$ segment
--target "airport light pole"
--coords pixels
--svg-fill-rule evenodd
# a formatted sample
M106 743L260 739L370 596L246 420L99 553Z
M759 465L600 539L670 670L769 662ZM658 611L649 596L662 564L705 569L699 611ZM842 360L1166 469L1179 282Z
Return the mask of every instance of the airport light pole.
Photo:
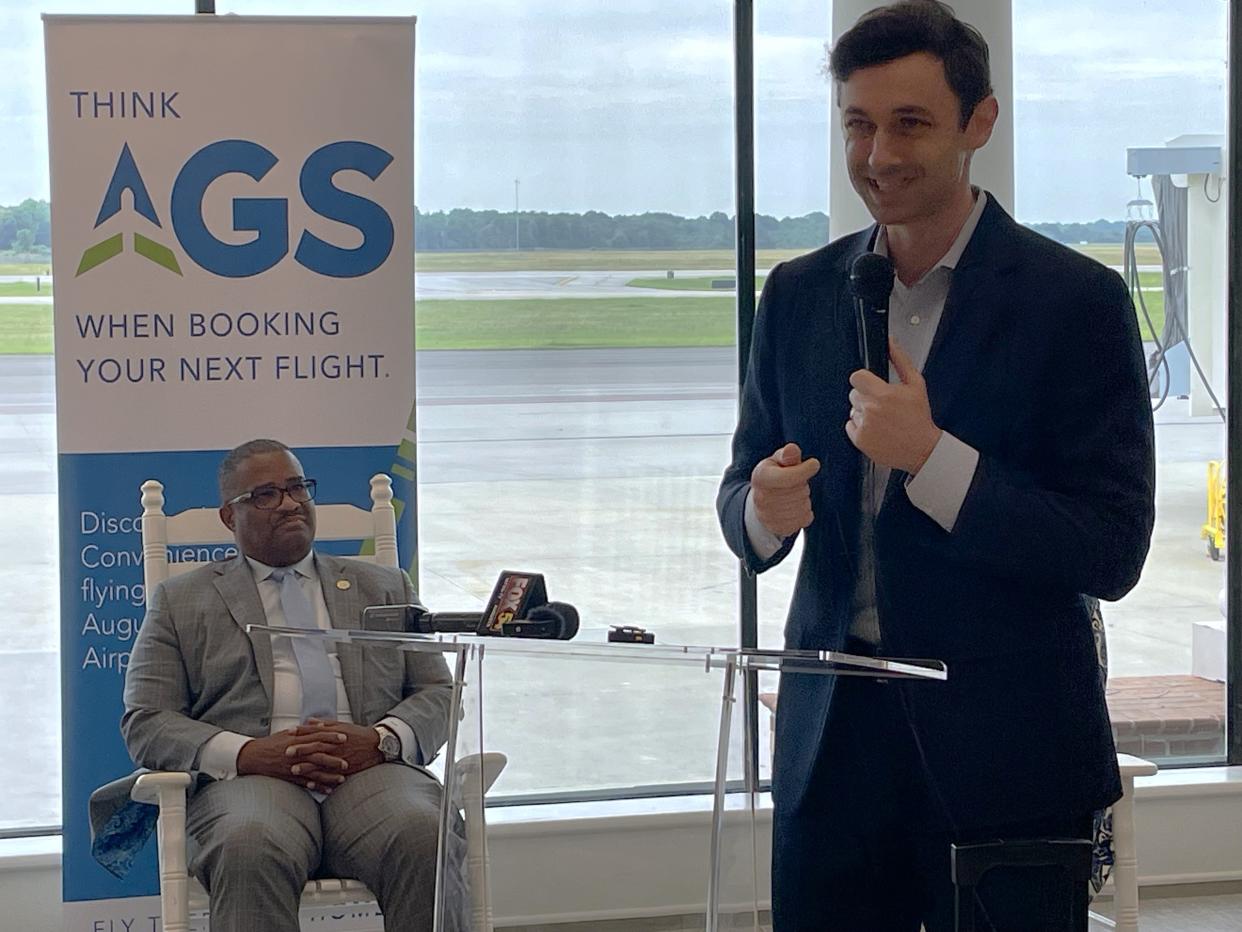
M519 193L520 179L514 179L515 199L515 238L514 251L520 251L520 220Z

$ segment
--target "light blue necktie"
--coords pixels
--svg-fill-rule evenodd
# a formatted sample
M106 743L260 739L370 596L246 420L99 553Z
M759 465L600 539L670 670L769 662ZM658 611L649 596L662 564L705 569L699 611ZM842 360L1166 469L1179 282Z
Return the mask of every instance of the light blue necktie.
M301 677L302 689L302 722L312 717L333 720L337 718L337 687L325 641L321 639L293 637L291 641ZM271 576L280 586L280 600L287 627L318 630L315 611L298 580L297 572L291 568L279 568L272 571Z

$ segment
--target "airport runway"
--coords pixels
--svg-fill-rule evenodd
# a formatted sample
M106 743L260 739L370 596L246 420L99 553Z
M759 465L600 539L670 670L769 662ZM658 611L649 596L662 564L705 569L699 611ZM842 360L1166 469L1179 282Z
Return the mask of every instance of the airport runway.
M593 637L628 611L615 592L645 592L659 597L661 637L671 643L706 643L732 637L737 571L721 542L711 505L735 420L735 350L726 348L425 352L417 355L422 593L428 604L468 608L485 595L497 568L515 559L553 574L557 596L590 609ZM55 450L53 364L48 356L0 356L0 503L7 520L0 527L0 587L9 603L0 625L0 677L16 685L0 725L25 739L0 766L0 781L13 790L0 809L0 828L56 824L60 818L58 780L28 778L55 766L59 739L57 589ZM1197 535L1202 509L1204 462L1223 451L1223 428L1215 421L1185 418L1170 407L1156 416L1162 516L1142 587L1106 611L1116 674L1183 673L1190 668L1190 622L1216 618L1221 565L1208 562ZM641 736L609 718L609 736L624 747L590 746L596 758L578 767L572 789L629 782L681 780L696 776L690 752L661 756L661 769L613 766ZM661 717L680 750L704 730L680 692L664 689L656 677L627 674L624 694L635 722ZM565 770L559 746L543 750L534 734L515 745L530 750L510 766L503 788L507 793L549 788ZM775 644L792 582L792 562L762 581L760 629ZM583 690L561 703L564 709L586 708L593 695ZM581 718L567 713L566 729L582 727Z
M723 287L717 290L683 290L631 287L626 283L639 278L667 278L668 270L551 272L533 271L498 272L416 272L416 298L461 300L529 298L642 297L670 298L703 296L713 294L728 296L733 294L733 287ZM733 281L736 272L731 269L719 270L672 270L675 278L714 279Z
M470 351L423 351L416 356L419 409L420 480L425 483L479 480L572 477L587 468L592 475L635 476L667 474L672 468L665 451L670 443L678 446L678 474L713 474L721 469L735 415L735 349L709 348ZM0 436L0 486L8 492L54 493L55 406L52 357L46 356L0 356L0 425L10 425Z
M736 350L732 347L639 349L457 350L418 351L416 357L419 405L476 404L644 400L684 400L734 398L736 378ZM41 355L0 356L0 413L50 413L54 412L53 358Z
M710 348L425 351L417 354L419 469L424 595L432 605L462 606L476 596L477 579L511 558L503 531L519 528L522 559L555 572L559 596L593 608L597 627L615 602L614 583L659 594L665 610L660 636L690 644L731 636L736 573L720 542L711 506L718 476L728 460L736 403L736 349ZM59 763L57 564L55 527L57 522L54 370L51 356L0 356L0 502L7 519L0 527L0 586L10 606L0 626L0 678L14 685L12 700L0 714L0 727L25 736L21 747L0 764L0 781L11 790L0 812L0 827L55 825L60 819L58 779L47 771ZM1158 415L1157 450L1161 465L1162 523L1141 591L1108 610L1116 665L1120 673L1180 672L1189 665L1189 622L1214 617L1220 566L1206 561L1196 535L1201 512L1203 463L1223 451L1222 427L1216 422L1178 417L1171 408ZM658 270L620 272L419 272L415 283L418 299L678 298L714 293L630 288L626 281L666 275ZM663 716L681 746L702 727L677 729L678 701L650 684L624 694L643 703L644 716ZM792 581L791 566L764 578L760 628L774 639ZM547 787L550 775L565 772L558 747L537 766L514 761L505 782L507 792ZM618 750L601 749L572 789L613 781L607 762L624 759L639 737L617 729ZM668 772L620 770L628 782L680 780L695 776L681 754L667 757ZM728 270L673 270L676 277L733 278ZM0 305L51 303L48 295L0 299ZM0 276L0 282L34 281L35 276ZM462 532L462 525L479 527L477 536Z
M415 281L416 300L536 299L626 297L678 298L733 295L733 288L694 290L631 287L626 283L639 278L666 278L669 268L631 271L471 271L467 272L417 271ZM674 278L734 280L734 269L672 269ZM0 298L0 303L45 303L51 301L49 296L27 298ZM0 282L35 282L36 276L0 276ZM1160 266L1140 266L1140 271L1158 271ZM757 269L757 275L764 276L770 269ZM50 284L50 276L40 276L43 283Z

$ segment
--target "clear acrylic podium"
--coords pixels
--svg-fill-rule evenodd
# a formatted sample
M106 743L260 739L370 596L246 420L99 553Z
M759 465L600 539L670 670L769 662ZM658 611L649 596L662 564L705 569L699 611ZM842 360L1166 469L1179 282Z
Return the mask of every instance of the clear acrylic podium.
M947 669L941 661L865 657L829 651L790 651L594 642L603 632L585 631L581 640L561 641L455 635L422 635L353 630L316 631L254 626L250 630L276 636L308 637L355 643L366 649L441 653L453 676L447 741L434 768L446 788L441 812L436 878L435 932L492 932L492 919L484 796L509 753L520 753L523 742L510 743L504 733L485 735L483 696L489 658L492 662L494 680L517 669L498 660L513 658L532 681L555 671L558 663L643 665L645 675L660 676L658 668L718 676L711 809L710 844L703 854L706 867L705 922L707 932L729 929L760 929L759 915L768 864L756 814L761 802L759 762L748 750L759 746L759 724L755 719L756 701L738 702L747 689L755 689L759 674L833 675L933 681L947 680ZM492 721L492 732L503 732L505 723ZM740 715L741 729L733 720Z

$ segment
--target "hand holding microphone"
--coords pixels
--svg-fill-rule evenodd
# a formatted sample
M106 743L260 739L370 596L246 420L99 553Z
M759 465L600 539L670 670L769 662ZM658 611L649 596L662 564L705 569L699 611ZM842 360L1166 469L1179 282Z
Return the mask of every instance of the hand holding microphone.
M876 464L905 471L916 476L931 454L943 433L933 420L925 381L911 357L894 341L890 341L888 354L901 382L892 384L880 380L871 372L861 369L851 374L849 399L852 411L844 429L852 443Z
M844 428L851 442L876 465L903 470L913 476L922 468L939 440L941 432L932 419L926 384L915 362L889 335L888 306L894 278L894 269L888 257L868 252L857 257L850 266L849 287L853 297L861 367L850 376L850 415ZM889 383L890 362L899 379L898 383Z
M797 444L788 443L757 464L751 474L750 483L755 515L763 526L776 535L786 537L810 525L814 517L811 504L809 480L819 472L820 464L816 458L802 459L802 452Z

